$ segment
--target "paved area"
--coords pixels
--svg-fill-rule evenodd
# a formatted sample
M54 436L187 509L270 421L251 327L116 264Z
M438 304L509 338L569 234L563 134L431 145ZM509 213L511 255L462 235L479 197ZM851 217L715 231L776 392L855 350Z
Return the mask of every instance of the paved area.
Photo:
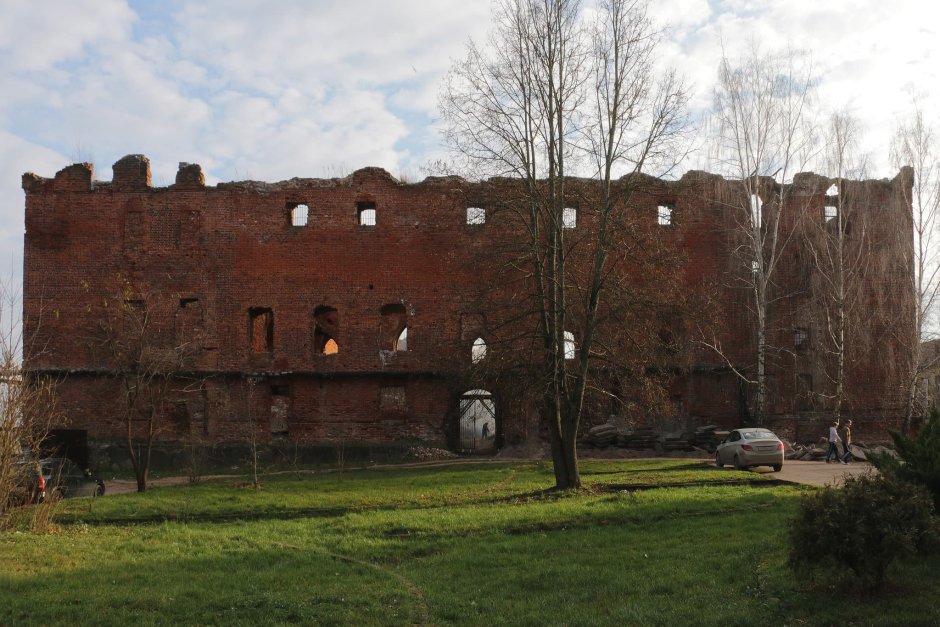
M828 464L823 461L798 461L790 460L784 462L783 469L778 473L773 473L780 479L796 483L810 484L822 486L827 485L838 485L844 480L845 476L853 476L876 471L866 462L853 462L846 465L839 463ZM751 472L762 473L769 473L773 471L768 467L759 467L751 470Z

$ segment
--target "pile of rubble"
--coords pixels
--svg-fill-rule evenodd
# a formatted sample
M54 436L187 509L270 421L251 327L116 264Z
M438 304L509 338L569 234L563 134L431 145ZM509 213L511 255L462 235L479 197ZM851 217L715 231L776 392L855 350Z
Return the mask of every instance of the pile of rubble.
M618 424L613 419L606 423L591 427L579 440L579 444L583 447L601 449L615 447L636 450L656 450L662 452L689 451L705 451L712 454L720 442L730 433L713 425L701 426L692 431L677 431L670 433L663 433L653 428L647 427L632 429L624 424Z
M426 447L412 447L405 453L405 458L409 459L413 459L417 461L429 461L459 457L452 452L443 449Z
M696 448L712 453L716 450L717 446L729 435L729 431L725 430L720 430L715 424L697 427L689 439L691 445Z
M582 440L584 444L588 445L595 448L606 448L615 443L620 436L618 428L613 424L609 423L605 423L590 428Z
M620 448L639 450L655 449L666 451L684 451L691 450L690 443L687 437L681 433L669 435L664 435L651 428L644 428L632 429L609 422L592 427L581 437L579 444L584 447L603 449L613 446Z
M828 449L828 441L824 438L820 438L815 444L801 444L784 441L785 447L785 459L790 460L819 461L825 459ZM897 454L893 449L880 443L867 445L863 443L851 444L849 448L854 461L866 461L868 452L881 453ZM838 447L840 455L844 452L841 443Z

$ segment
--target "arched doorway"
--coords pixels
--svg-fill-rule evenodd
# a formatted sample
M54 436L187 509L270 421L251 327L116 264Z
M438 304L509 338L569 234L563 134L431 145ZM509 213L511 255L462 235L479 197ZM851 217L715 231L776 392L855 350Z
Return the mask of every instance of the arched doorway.
M495 449L496 443L496 409L492 394L486 390L474 389L462 394L459 401L459 449L468 452L486 452Z

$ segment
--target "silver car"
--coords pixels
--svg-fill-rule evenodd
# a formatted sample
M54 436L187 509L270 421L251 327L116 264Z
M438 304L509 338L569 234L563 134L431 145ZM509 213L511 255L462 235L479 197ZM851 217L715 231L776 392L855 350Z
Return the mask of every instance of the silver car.
M727 464L733 464L735 468L741 470L754 466L771 466L776 473L782 469L784 458L784 445L775 434L764 428L742 428L731 431L726 439L722 441L716 449L715 460L717 466L722 467Z

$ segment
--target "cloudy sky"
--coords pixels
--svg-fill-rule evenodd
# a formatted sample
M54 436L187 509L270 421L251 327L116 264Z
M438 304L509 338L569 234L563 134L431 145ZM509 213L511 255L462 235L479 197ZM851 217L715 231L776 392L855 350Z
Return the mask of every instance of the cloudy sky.
M141 153L150 157L155 185L172 184L179 161L201 163L210 183L251 178L274 181L295 177L337 176L367 165L382 166L394 174L421 179L421 165L443 154L435 124L438 88L452 58L461 57L467 38L483 39L489 27L490 0L0 0L0 261L0 277L17 277L21 273L24 195L20 187L21 174L29 170L48 177L72 162L94 162L97 180L111 180L111 165L124 154ZM732 54L754 39L767 48L790 45L811 49L819 79L821 108L847 107L863 121L878 176L891 176L885 155L892 127L918 93L937 124L940 118L940 2L918 0L656 0L653 15L669 28L663 53L693 84L697 109L709 106L721 41Z

